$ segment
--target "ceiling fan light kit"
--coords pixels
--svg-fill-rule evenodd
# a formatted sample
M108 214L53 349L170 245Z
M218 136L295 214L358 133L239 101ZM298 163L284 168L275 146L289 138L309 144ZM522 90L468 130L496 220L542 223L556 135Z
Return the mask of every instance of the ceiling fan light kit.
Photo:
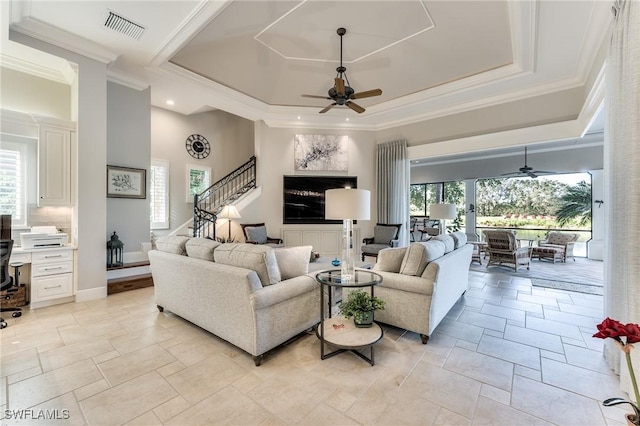
M525 177L527 176L532 178L536 178L541 175L550 175L557 174L557 172L549 171L535 170L527 164L527 147L525 147L525 157L524 166L518 169L518 171L507 173L502 174L501 176L510 177Z
M346 33L346 29L341 27L337 29L337 33L340 37L340 66L336 68L337 74L334 80L334 86L328 90L328 96L312 95L303 94L302 97L314 98L332 100L331 104L319 111L319 113L325 113L336 106L345 106L353 110L358 113L363 113L366 109L351 100L382 95L382 89L374 89L356 93L350 85L346 72L346 67L343 66L343 53L342 38Z

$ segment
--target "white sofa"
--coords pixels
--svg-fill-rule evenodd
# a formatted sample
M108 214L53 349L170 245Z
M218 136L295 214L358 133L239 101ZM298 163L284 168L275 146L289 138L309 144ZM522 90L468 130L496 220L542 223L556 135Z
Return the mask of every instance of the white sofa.
M372 269L383 277L383 282L375 288L375 295L385 301L385 309L376 311L374 320L421 334L422 343L426 344L431 334L461 296L468 288L469 267L474 246L466 243L467 239L465 234L461 232L436 236L427 241L411 243L409 247L384 249L379 252L377 262Z
M260 245L246 244L221 244L209 239L181 237L163 237L156 241L156 249L149 251L149 257L155 289L155 300L161 313L165 309L201 327L253 355L256 366L260 365L265 353L319 323L319 285L312 276L307 275L311 246L276 249Z

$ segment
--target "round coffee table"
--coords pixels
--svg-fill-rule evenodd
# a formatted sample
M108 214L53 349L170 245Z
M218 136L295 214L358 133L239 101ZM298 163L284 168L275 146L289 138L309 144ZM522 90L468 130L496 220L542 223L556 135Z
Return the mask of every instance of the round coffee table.
M382 338L383 330L375 321L371 327L363 328L356 327L352 319L348 319L338 316L332 318L332 299L333 287L344 288L360 288L369 287L373 298L374 294L374 287L382 282L382 277L378 274L368 270L356 269L354 278L343 282L340 270L329 270L321 272L316 275L316 280L321 284L320 289L321 293L320 302L321 321L316 331L317 336L320 340L321 354L322 360L346 351L351 351L368 362L373 366L375 362L374 357L374 344ZM325 353L325 342L339 348L339 349L329 353ZM325 316L325 305L324 294L325 286L328 291L328 308ZM367 357L358 350L366 347L370 347L370 357Z

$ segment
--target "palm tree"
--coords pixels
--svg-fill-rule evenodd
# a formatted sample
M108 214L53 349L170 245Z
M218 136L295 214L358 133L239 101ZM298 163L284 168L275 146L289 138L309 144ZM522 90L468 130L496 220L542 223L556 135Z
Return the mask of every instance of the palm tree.
M591 221L592 215L591 190L591 186L584 181L580 181L577 185L567 188L566 193L560 198L560 206L556 213L558 223L561 227L577 218L579 227L587 226Z

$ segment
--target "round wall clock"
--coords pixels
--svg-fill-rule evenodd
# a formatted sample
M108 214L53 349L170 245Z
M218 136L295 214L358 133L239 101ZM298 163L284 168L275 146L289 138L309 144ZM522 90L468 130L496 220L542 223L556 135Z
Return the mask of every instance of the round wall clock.
M206 138L201 135L197 134L191 134L186 140L186 148L189 154L193 157L197 159L204 159L210 154L211 150L210 145Z

